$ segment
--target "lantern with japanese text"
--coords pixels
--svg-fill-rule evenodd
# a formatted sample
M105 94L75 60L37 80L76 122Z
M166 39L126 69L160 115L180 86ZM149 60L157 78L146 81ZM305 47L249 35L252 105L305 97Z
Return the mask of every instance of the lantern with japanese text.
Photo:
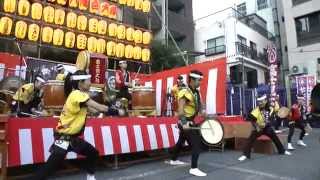
M53 35L53 44L57 46L61 46L63 43L64 36L64 32L60 29L55 29Z
M98 23L98 34L105 35L107 32L107 22L103 20L100 20Z
M143 0L135 0L134 5L135 3L135 10L142 10Z
M125 45L121 43L118 43L116 46L116 57L120 58L124 57L125 47Z
M108 14L109 12L108 17L112 19L116 19L117 18L117 14L118 8L116 5L109 5L109 6L108 10L109 8Z
M123 25L119 25L117 28L117 38L120 39L125 39L126 31L126 27Z
M124 5L127 3L127 0L119 0L119 4Z
M89 37L88 39L87 48L89 52L96 52L96 47L97 39L94 37Z
M100 1L98 0L90 0L89 3L89 12L94 13L98 13L99 11L100 5Z
M107 2L102 2L100 6L100 15L107 17L109 16L109 3Z
M16 9L16 0L4 0L4 12L10 13L14 13Z
M115 37L116 36L117 24L113 23L110 23L108 27L108 35L111 37Z
M131 45L126 45L125 50L125 58L130 59L134 58L133 57L133 51L134 47Z
M140 30L135 30L134 35L134 42L137 43L142 43L142 31Z
M67 27L71 28L75 28L77 24L77 15L73 12L69 12L67 15Z
M39 38L40 29L39 25L35 24L30 24L28 30L28 39L31 41L37 41Z
M53 34L53 29L50 27L44 27L42 30L42 42L46 43L50 43L52 42Z
M69 7L74 8L78 7L78 0L69 0Z
M89 32L93 33L97 33L98 27L98 20L96 18L93 18L89 19Z
M99 53L103 53L101 54L105 53L106 47L106 41L103 39L98 39L96 45L96 52Z
M142 61L145 62L149 62L150 60L150 50L146 48L144 48L141 53L142 55Z
M152 37L150 32L143 32L143 44L147 45L150 44Z
M55 24L59 25L63 25L64 23L65 15L65 11L62 9L56 9L55 12L55 18L54 20Z
M57 0L57 3L64 6L65 4L66 6L67 1L68 0Z
M87 10L89 6L89 0L79 0L79 9L82 10Z
M65 35L65 47L70 48L74 48L74 46L76 38L74 33L72 32L67 32Z
M46 6L43 10L43 17L45 22L49 23L53 23L54 20L55 10L54 8L50 6Z
M127 6L132 7L134 7L135 3L135 0L127 0Z
M12 28L13 24L13 22L11 18L7 17L1 17L0 22L0 34L5 35L10 35L11 33Z
M23 21L18 21L17 23L16 21L15 30L15 36L20 39L24 39L26 35L27 29L27 23Z
M144 0L142 6L142 11L145 13L149 13L151 8L151 4L149 0Z
M112 41L108 41L110 42L107 42L107 55L110 56L115 56L116 47L116 43Z
M42 16L43 10L43 6L39 3L33 3L31 7L31 18L35 20L40 20Z
M142 59L141 58L141 47L137 46L135 46L133 52L134 52L133 55L133 59L138 60Z
M30 7L30 2L27 0L19 0L18 7L18 14L21 16L27 16L29 15Z
M133 41L134 39L134 35L133 37L135 30L132 28L130 27L126 29L126 39L129 41Z
M83 15L79 15L81 16L78 16L77 21L77 29L83 31L85 31L87 27L87 17Z
M87 38L84 34L80 34L78 35L77 36L77 48L81 50L82 50L86 49L87 43Z

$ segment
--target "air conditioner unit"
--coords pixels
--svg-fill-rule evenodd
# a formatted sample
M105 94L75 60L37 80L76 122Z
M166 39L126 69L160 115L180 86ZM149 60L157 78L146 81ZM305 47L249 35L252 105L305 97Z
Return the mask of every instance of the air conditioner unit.
M308 68L306 67L300 68L302 67L297 66L293 66L291 69L291 73L289 74L295 75L304 74L308 74Z

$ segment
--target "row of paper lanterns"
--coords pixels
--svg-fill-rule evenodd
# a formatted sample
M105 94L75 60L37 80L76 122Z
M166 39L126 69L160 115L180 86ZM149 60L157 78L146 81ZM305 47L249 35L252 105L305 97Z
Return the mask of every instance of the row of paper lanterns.
M84 34L77 34L77 35L73 32L65 32L61 29L57 28L57 30L47 26L42 28L38 25L33 23L28 25L25 21L17 21L15 24L15 28L14 35L19 39L27 39L36 42L41 38L41 41L44 43L52 44L56 46L61 46L63 45L68 48L76 48L80 50L84 50L86 49L91 52L102 53L106 54L112 57L132 59L137 60L141 60L144 62L149 62L150 58L150 50L147 48L142 48L138 46L129 45L131 44L126 45L122 43L118 43L113 41L107 41L102 38L97 38L93 36L88 37ZM8 17L2 17L0 20L0 35L11 35L13 25L13 21Z
M43 8L40 3L33 3L32 6L31 18L35 20L41 20L42 17L45 23L53 23L57 25L63 25L65 24L68 28L77 29L81 31L85 31L87 30L91 33L96 33L102 35L107 35L110 37L116 38L120 40L126 40L132 42L138 43L149 44L152 38L151 32L142 32L141 30L132 28L133 27L127 27L121 24L111 23L110 22L109 26L105 20L99 20L96 18L92 18L88 19L85 15L78 15L73 12L65 13L64 9L55 9L51 6L47 6ZM17 13L21 16L28 16L29 12L25 10L21 10ZM11 8L6 7L8 8L4 10L7 11ZM29 9L25 7L24 9Z

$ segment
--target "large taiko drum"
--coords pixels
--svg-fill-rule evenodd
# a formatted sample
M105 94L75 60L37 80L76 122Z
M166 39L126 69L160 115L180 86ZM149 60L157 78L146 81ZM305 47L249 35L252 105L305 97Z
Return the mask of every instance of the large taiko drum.
M104 94L102 89L101 88L91 87L90 86L89 94L91 99L97 102L97 103L104 104Z
M205 121L204 120L200 126L200 131L203 141L208 145L215 145L219 144L223 140L224 134L224 130L222 125L219 121L212 118L207 118Z
M135 110L154 110L156 107L156 98L155 89L150 87L137 87L132 89L132 109Z
M84 70L88 72L88 73L92 75L91 80L91 84L92 82L93 86L100 87L104 87L105 83L105 74L107 67L108 63L108 59L106 55L95 53L91 53L88 51L81 51L78 55L76 63L76 66L77 70Z
M62 109L66 99L65 100L64 91L64 81L52 80L48 80L50 81L46 82L43 88L43 104L45 109Z

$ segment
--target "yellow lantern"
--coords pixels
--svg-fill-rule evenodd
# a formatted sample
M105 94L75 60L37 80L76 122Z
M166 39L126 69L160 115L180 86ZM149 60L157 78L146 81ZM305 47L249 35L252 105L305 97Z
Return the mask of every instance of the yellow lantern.
M77 36L77 48L81 50L82 50L86 49L87 43L87 38L84 34L80 34L78 35Z
M119 0L119 4L124 5L127 3L127 0Z
M98 24L98 34L105 35L107 31L107 22L103 20L100 20Z
M135 48L134 46L133 53L133 58L136 60L140 60L141 58L141 47L137 46Z
M142 11L145 13L149 13L151 8L151 4L149 0L144 0L142 6Z
M4 0L4 6L3 4L4 8L4 12L10 13L14 13L16 9L16 0Z
M87 47L88 51L92 52L96 52L96 48L97 40L95 37L89 37L88 40Z
M40 20L42 16L43 6L39 3L33 3L31 7L31 15L32 19L39 20Z
M46 6L43 10L43 17L45 22L49 23L53 23L54 19L55 12L54 8L50 6Z
M125 50L125 58L130 59L134 58L133 57L133 51L134 47L131 45L126 45Z
M141 55L142 53L142 61L145 62L149 62L150 60L150 50L145 48L144 50L143 48Z
M117 14L118 8L116 5L109 5L108 12L108 17L112 19L116 19L117 18Z
M67 15L67 27L71 28L75 28L77 24L77 15L75 13L71 12L70 11Z
M140 30L135 30L134 35L134 42L137 43L142 43L142 31Z
M143 35L143 44L147 44L146 45L150 44L152 37L150 32L144 32Z
M68 0L57 0L57 3L61 5L66 5L67 1Z
M98 20L96 18L93 18L89 19L89 32L93 33L97 33L98 27Z
M134 7L135 0L127 0L127 6L132 7Z
M129 41L133 41L134 39L133 35L134 35L135 30L132 28L130 27L126 29L126 39Z
M85 31L87 26L87 17L83 15L79 15L81 16L78 16L77 23L77 29L83 31Z
M143 0L135 0L134 5L135 3L135 9L138 10L142 10L142 8Z
M107 2L103 2L102 4L101 2L100 9L100 15L107 17L109 16L109 3Z
M78 0L79 2L79 9L82 10L87 10L89 6L89 0Z
M125 49L125 45L121 43L118 43L116 46L116 57L121 58L124 56Z
M35 24L30 24L28 30L28 39L31 41L37 41L39 38L40 29L39 25Z
M74 48L75 40L75 34L72 32L67 32L65 35L65 47L70 48Z
M120 39L125 39L126 31L126 27L123 25L119 25L117 28L117 38Z
M116 47L116 43L112 41L109 41L107 44L107 55L110 56L115 56Z
M18 14L21 16L28 16L29 14L30 8L30 4L28 0L20 0L18 4Z
M116 35L117 25L114 23L110 23L108 27L108 35L111 37L115 37Z
M96 52L99 53L103 53L101 54L105 53L106 47L106 41L103 39L98 39L96 45Z
M69 0L69 7L76 8L78 5L78 0Z
M100 5L100 1L98 0L90 0L89 7L89 12L94 13L98 13L99 11Z
M23 21L18 21L15 26L15 36L20 39L24 39L26 35L27 29L27 23Z
M42 42L49 43L53 42L52 41L53 35L53 29L50 27L44 27L42 31Z
M59 25L63 25L64 23L65 15L65 11L62 9L56 9L55 12L55 18L54 20L55 24Z
M57 46L61 46L63 43L64 36L64 32L60 29L55 29L53 35L53 44Z
M56 1L54 0L47 0L47 1L52 3Z
M11 33L13 22L11 18L7 17L2 17L0 20L0 34L5 35L10 35Z

